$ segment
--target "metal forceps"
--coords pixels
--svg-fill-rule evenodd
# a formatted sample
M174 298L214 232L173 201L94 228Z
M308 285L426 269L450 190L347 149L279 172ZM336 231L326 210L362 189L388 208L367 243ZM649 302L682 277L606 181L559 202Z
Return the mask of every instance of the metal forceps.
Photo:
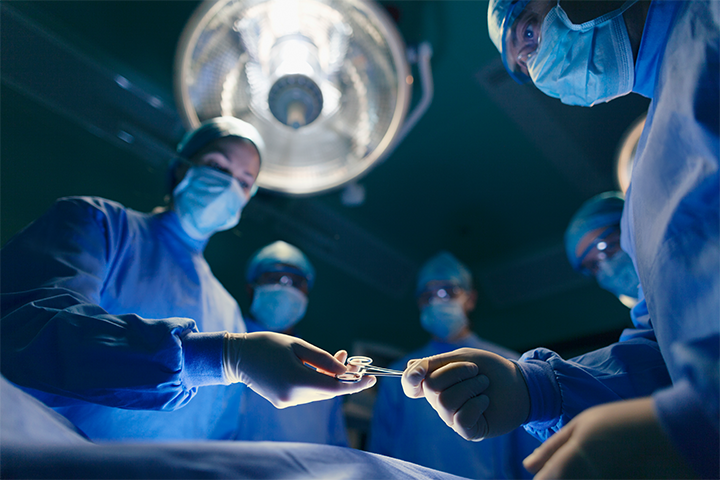
M335 375L338 380L348 383L354 383L359 381L365 375L400 377L404 374L401 371L372 366L372 358L365 356L355 356L347 358L346 365L359 367L358 371L354 372L348 372Z

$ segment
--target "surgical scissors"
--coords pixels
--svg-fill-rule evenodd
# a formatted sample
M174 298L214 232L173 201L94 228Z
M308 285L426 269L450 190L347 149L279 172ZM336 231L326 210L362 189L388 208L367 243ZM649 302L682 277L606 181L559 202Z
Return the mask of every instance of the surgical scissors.
M338 380L348 383L354 383L359 381L365 375L401 377L403 375L403 371L394 370L380 367L372 366L372 358L365 356L355 356L347 358L346 365L359 367L358 371L354 372L348 372L335 375Z

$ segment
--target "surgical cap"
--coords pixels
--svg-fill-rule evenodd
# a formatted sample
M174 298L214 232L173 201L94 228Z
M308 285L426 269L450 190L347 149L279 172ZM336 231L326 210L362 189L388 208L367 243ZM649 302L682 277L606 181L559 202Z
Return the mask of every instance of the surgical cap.
M287 265L295 268L297 273L306 278L308 283L308 288L312 288L314 282L315 272L314 268L303 252L294 246L282 241L277 241L260 249L251 257L248 263L246 277L248 283L254 282L260 275L267 272L288 271Z
M528 79L518 76L508 68L508 65L504 49L503 39L507 28L511 27L518 16L524 9L531 0L490 0L488 7L488 29L490 38L500 53L503 61L504 66L513 79L520 83L525 83Z
M565 233L565 245L566 253L571 264L576 270L580 270L580 260L576 254L577 245L586 234L598 228L616 225L620 229L620 222L624 205L624 198L621 192L605 192L594 197L584 203L572 218Z
M197 128L187 133L180 142L177 147L178 154L186 158L190 158L211 142L218 139L228 137L236 137L248 140L255 146L258 151L261 163L265 153L265 145L263 140L257 129L248 123L234 117L226 116L211 119L204 122Z
M466 290L472 289L472 276L468 268L449 252L442 251L427 261L420 270L417 279L416 294L421 294L428 282L433 281L447 281L457 285Z

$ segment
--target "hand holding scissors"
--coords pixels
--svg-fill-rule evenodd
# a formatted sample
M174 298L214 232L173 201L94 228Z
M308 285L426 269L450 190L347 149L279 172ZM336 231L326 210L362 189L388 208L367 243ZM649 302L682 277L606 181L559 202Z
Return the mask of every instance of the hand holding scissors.
M337 374L334 376L342 382L353 383L360 381L364 375L383 376L388 376L400 378L404 373L401 371L372 366L372 358L364 356L355 356L347 358L346 365L357 368L357 371L349 371L345 373Z

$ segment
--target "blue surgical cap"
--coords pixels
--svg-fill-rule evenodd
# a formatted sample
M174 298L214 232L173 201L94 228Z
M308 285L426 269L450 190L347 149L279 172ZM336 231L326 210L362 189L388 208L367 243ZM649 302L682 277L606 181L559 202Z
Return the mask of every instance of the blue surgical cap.
M434 281L447 281L457 285L466 290L472 290L472 276L469 269L450 253L446 251L441 251L425 263L420 270L417 279L416 294L421 294L428 282Z
M584 203L572 218L566 230L564 238L566 253L571 264L575 270L580 270L580 260L576 254L577 245L586 234L596 229L603 227L616 226L619 230L624 203L624 198L621 192L612 191L596 195Z
M519 83L525 83L530 80L524 74L513 72L508 66L503 40L507 29L512 26L514 22L530 1L531 0L490 0L488 7L488 29L490 38L500 53L505 67L512 78Z
M190 158L211 142L218 139L228 137L236 137L245 139L249 141L255 146L258 151L261 163L265 153L265 145L261 136L255 127L244 121L234 117L225 116L211 119L204 122L197 128L187 133L180 142L177 147L178 154L185 158Z
M303 276L307 279L309 290L313 286L315 274L314 268L303 252L294 246L282 241L277 241L258 250L250 259L248 263L246 277L248 283L252 283L262 274L266 272L288 271L288 265L295 268L297 273Z

